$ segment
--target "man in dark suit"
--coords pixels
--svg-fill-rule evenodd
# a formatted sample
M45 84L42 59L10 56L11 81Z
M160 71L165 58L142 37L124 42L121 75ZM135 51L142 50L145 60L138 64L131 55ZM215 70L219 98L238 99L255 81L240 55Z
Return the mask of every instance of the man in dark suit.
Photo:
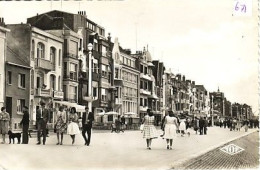
M202 117L200 117L199 124L200 135L203 135L203 129L205 125L205 122Z
M46 133L47 123L49 119L50 115L49 110L45 108L45 103L42 102L41 104L41 108L38 109L36 113L37 129L38 132L37 133L38 142L37 145L40 145L41 143L41 133L42 131L43 141L43 145L45 145L46 139Z
M208 121L205 116L204 118L204 128L203 126L204 130L204 135L207 135L207 133Z
M90 109L87 107L85 107L85 112L83 113L82 124L82 135L85 141L85 145L89 146L91 138L91 135L92 123L94 119L94 115L93 113L88 111ZM87 138L86 136L86 131L88 136Z
M29 139L28 137L29 121L30 121L29 118L28 107L26 106L23 107L23 112L24 114L22 119L20 123L20 125L24 126L22 128L22 144L28 144Z

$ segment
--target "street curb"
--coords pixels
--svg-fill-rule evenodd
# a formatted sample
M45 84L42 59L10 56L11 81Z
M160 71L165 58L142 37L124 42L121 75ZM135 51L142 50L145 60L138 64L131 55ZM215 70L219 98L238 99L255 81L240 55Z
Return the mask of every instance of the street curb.
M179 166L185 162L189 160L193 159L202 155L219 147L233 141L243 137L251 134L258 131L260 129L254 129L253 131L243 134L240 136L235 137L226 141L220 143L210 147L202 151L192 155L187 158L187 157L175 162L174 163L169 166L171 166L170 169L175 169L176 166L179 170L180 169L182 168L177 166Z

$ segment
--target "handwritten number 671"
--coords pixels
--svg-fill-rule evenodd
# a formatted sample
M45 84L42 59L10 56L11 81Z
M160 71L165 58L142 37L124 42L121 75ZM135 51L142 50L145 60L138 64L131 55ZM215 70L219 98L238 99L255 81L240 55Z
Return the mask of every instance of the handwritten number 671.
M235 8L236 11L240 11L239 10L242 12L246 13L246 5L244 4L239 4L239 2L237 2Z

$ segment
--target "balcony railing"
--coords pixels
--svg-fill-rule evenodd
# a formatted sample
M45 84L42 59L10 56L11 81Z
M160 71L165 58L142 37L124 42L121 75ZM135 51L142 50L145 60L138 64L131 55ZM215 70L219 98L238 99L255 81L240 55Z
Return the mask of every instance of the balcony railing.
M152 79L150 75L148 74L141 73L140 76L140 78L146 79L147 80L152 81Z
M51 62L47 60L39 58L37 58L36 61L35 66L36 68L40 68L48 71L55 70L55 65L51 64Z
M115 104L122 104L122 99L120 98L115 98Z
M83 96L83 100L90 102L94 101L98 99L98 97L90 96Z
M142 94L151 95L151 91L146 90L142 89L140 89L140 94Z
M64 95L64 92L60 91L54 91L54 96L52 97L59 99L63 99Z
M35 96L46 97L51 97L51 90L50 89L46 89L39 88L35 89L36 91L35 92Z
M78 56L76 54L68 53L67 53L63 56L66 58L71 58L78 59Z
M145 111L146 112L148 108L148 106L141 106L139 107L140 111Z

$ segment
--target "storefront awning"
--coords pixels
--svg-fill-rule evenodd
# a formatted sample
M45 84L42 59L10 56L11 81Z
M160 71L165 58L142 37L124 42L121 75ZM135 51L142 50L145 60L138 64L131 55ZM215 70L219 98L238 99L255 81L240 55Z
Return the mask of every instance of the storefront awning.
M75 107L77 112L85 112L85 106L81 105L79 105L76 103L72 103L65 101L54 101L54 104L57 103L61 105L63 105L69 107Z

